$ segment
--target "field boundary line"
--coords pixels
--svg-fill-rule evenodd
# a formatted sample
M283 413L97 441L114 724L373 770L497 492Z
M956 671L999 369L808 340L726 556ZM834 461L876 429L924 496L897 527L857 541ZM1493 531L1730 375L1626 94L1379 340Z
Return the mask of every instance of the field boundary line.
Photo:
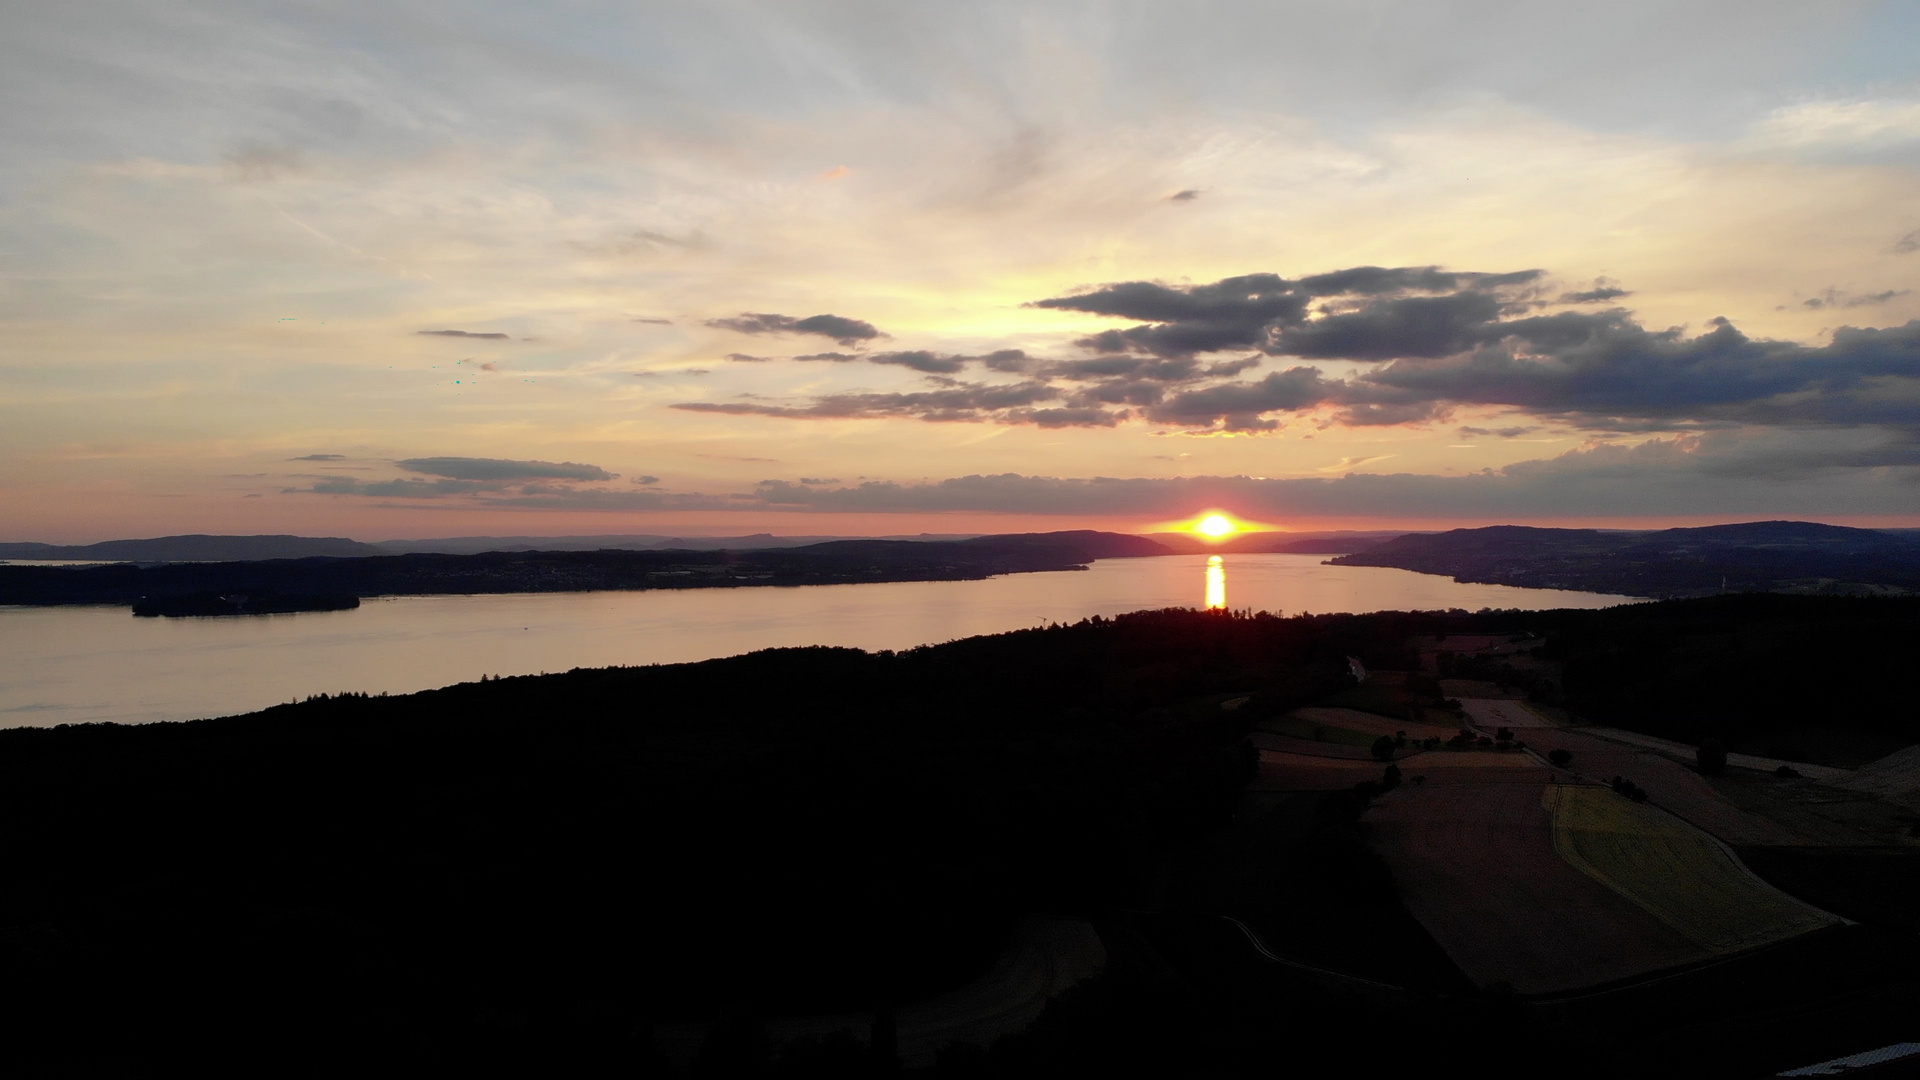
M1217 916L1238 928L1258 954L1270 961L1284 966L1378 989L1404 993L1410 992L1407 987L1384 983L1319 967L1289 958L1273 952L1253 928L1235 917L1222 914Z

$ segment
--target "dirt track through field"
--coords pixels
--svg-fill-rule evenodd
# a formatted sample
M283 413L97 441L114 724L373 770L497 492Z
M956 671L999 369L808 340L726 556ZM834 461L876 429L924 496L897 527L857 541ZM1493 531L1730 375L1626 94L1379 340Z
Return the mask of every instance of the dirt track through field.
M1389 864L1407 907L1467 974L1479 983L1505 982L1521 993L1569 990L1702 959L1710 954L1666 924L1564 861L1554 850L1551 817L1542 802L1544 786L1538 783L1440 783L1442 773L1522 774L1522 769L1436 769L1426 785L1405 785L1383 797L1366 816L1376 848Z

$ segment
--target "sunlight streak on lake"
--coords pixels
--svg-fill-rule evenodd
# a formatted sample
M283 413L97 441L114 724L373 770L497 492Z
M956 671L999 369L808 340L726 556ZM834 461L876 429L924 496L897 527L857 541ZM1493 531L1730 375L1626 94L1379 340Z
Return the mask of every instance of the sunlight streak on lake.
M1215 555L1208 558L1205 574L1205 607L1209 610L1224 610L1226 606L1226 581L1222 556Z
M1194 606L1193 577L1212 577L1207 555L1098 560L1088 570L1016 574L986 580L639 591L368 598L358 610L225 618L134 618L126 607L0 607L0 727L103 721L181 720L249 711L323 692L409 692L481 678L588 667L693 661L773 647L827 645L893 649L1147 609ZM1628 597L1468 583L1391 568L1330 566L1314 555L1235 554L1234 582L1238 608L1282 614L1461 608L1596 608L1630 601Z

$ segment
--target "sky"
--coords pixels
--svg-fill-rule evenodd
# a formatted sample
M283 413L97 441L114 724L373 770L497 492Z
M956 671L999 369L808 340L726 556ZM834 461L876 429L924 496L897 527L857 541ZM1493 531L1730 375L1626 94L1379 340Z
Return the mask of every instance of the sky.
M1149 531L1216 509L1270 529L1437 528L1505 522L1626 527L1782 518L1920 526L1920 50L1920 3L1473 0L1216 3L228 3L79 1L0 8L0 539L71 543L188 532L405 537L635 533L885 535L1089 528Z

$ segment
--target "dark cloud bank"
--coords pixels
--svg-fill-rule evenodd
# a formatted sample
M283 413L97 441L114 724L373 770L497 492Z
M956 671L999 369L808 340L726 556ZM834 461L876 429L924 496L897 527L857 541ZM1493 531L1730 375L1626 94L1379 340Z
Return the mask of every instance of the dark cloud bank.
M830 338L845 346L850 347L885 336L871 323L830 314L824 314L801 318L779 314L747 312L736 317L708 320L707 326L749 334L811 334Z
M800 403L710 402L677 405L686 410L802 419L906 417L930 421L991 421L1049 426L1110 426L1133 419L1189 429L1252 432L1279 429L1289 415L1313 412L1356 426L1442 421L1460 407L1507 409L1593 431L1650 431L1737 425L1879 425L1920 430L1920 321L1884 329L1841 328L1822 346L1749 338L1724 318L1711 319L1701 332L1643 327L1625 308L1590 308L1630 294L1604 278L1585 291L1550 293L1543 271L1455 272L1433 267L1358 267L1296 279L1257 273L1200 285L1126 282L1033 302L1035 308L1108 316L1125 324L1080 339L1085 358L1043 360L1013 349L976 356L916 351L812 354L804 359L867 362L919 370L936 384L924 392L831 394ZM754 333L797 329L808 320L750 314L712 324ZM1333 376L1318 365L1294 363L1252 379L1238 376L1274 358L1363 364L1360 372ZM1244 356L1208 364L1198 357L1233 351ZM985 381L994 374L1020 376L1018 381Z

